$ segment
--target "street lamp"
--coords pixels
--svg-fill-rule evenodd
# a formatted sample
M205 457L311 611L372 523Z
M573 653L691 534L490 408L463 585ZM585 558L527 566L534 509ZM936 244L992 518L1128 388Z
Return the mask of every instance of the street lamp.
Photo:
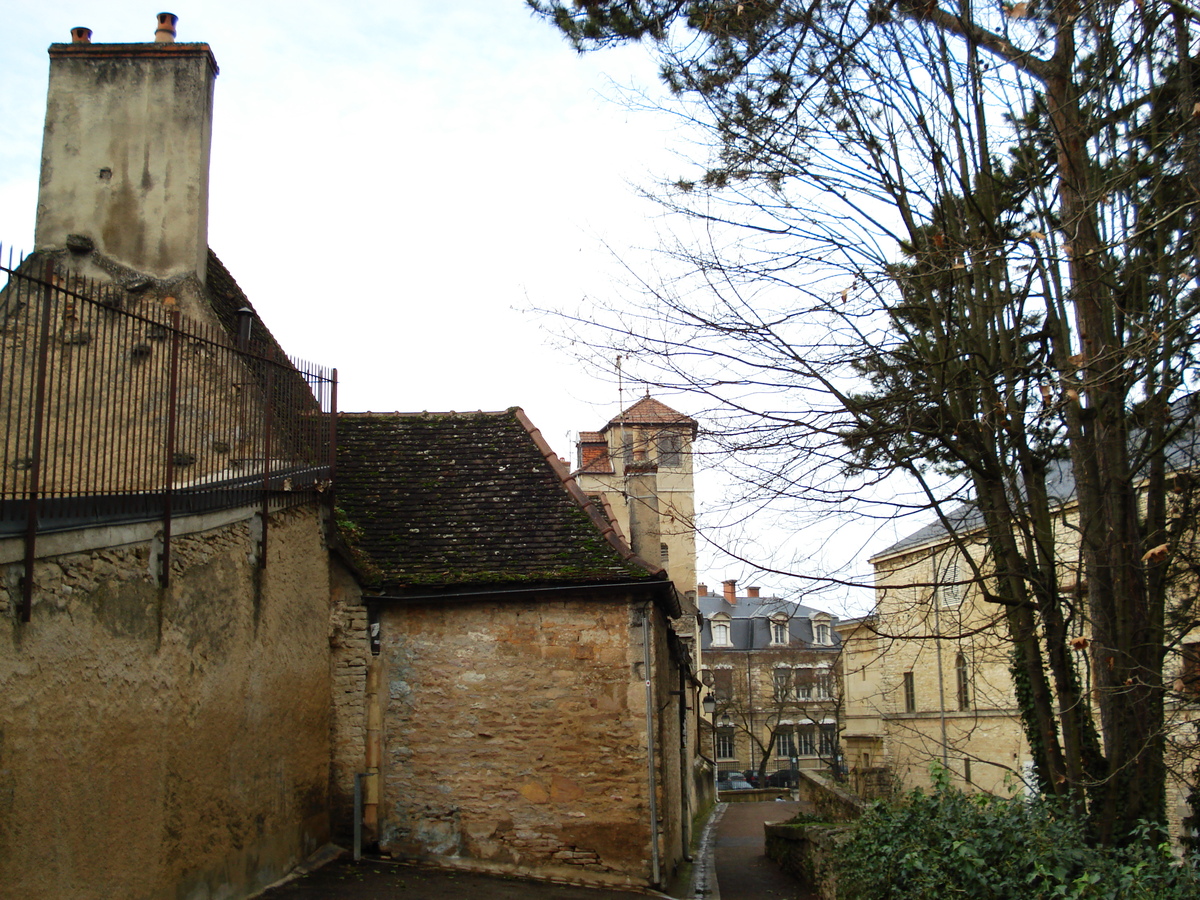
M717 762L717 737L714 716L716 705L715 695L710 691L702 700L701 703L705 716L709 718L712 733L713 749L713 759L714 789L719 779L719 774Z

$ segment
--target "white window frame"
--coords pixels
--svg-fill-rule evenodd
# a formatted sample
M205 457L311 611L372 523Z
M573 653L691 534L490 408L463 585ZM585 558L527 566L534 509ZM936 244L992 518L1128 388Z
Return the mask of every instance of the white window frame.
M817 742L817 726L812 724L797 726L795 729L797 756L808 757L816 756Z
M722 729L717 731L716 738L716 752L718 760L727 760L736 759L736 735L732 729Z
M778 667L773 670L773 680L774 696L776 700L788 699L792 694L794 683L794 677L793 672L790 668Z
M958 607L963 602L963 586L961 582L959 559L960 555L957 549L952 548L936 553L933 560L934 567L935 599L943 607Z
M776 757L786 758L790 758L797 755L796 751L795 732L793 726L783 726L775 730L776 740L775 751Z
M717 647L728 647L732 646L731 639L731 622L725 618L711 620L711 626L712 646Z

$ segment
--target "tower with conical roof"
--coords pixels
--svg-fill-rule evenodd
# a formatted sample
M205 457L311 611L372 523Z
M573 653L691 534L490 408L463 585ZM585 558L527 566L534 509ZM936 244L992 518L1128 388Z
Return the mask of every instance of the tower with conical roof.
M586 493L600 498L611 519L642 558L663 565L679 592L694 597L696 582L696 550L694 525L693 446L697 432L697 421L647 395L613 417L600 431L580 433L575 479Z

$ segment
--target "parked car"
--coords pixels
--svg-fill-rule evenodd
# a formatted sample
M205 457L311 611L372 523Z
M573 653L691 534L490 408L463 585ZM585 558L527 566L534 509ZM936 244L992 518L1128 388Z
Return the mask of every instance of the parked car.
M725 770L718 771L718 781L731 781L736 780L747 781L746 777L741 771Z
M792 788L797 786L798 782L798 775L790 769L782 769L768 775L766 779L766 786L774 788Z
M753 785L743 779L735 779L731 780L718 780L717 785L718 791L743 790L754 790Z

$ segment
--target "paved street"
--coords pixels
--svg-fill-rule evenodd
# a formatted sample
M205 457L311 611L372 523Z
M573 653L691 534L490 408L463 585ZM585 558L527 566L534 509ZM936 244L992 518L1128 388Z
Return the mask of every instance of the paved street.
M815 896L802 889L800 885L764 855L764 823L781 822L793 817L802 807L798 802L729 803L725 806L718 824L715 845L715 866L719 900L812 900ZM717 895L710 895L711 900L718 900Z
M352 860L342 859L261 895L262 900L461 900L465 897L474 900L646 900L646 894L612 890L587 888L518 879L511 879L389 862L365 860L356 865Z
M666 896L649 892L588 888L537 881L503 878L382 861L354 862L344 858L262 894L262 900L461 900L464 896L481 900L644 900L648 896ZM815 900L764 856L764 823L787 820L801 808L796 802L727 803L721 811L713 836L696 861L696 869L715 874L716 885L702 881L697 897L703 900ZM680 893L681 900L691 900L691 890Z

